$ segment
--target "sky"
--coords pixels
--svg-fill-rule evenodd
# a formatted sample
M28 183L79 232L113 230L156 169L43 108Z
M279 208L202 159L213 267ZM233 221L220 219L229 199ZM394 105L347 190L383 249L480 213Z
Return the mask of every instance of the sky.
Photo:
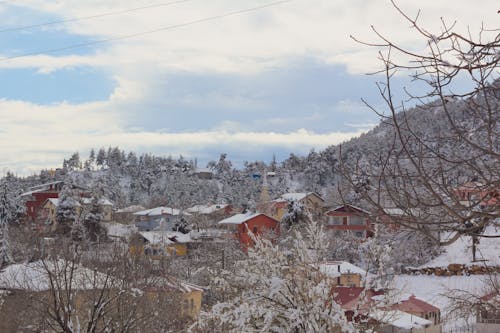
M270 161L274 154L281 161L292 153L303 154L348 140L372 128L378 123L377 115L362 103L361 97L383 112L383 104L374 83L381 77L366 74L382 68L377 56L378 49L354 42L350 35L365 41L378 41L371 26L405 47L419 51L426 43L397 12L388 0L294 0L290 1L250 0L0 0L0 171L10 170L20 175L29 175L43 168L59 168L63 159L78 151L86 159L91 148L118 146L125 150L175 157L181 155L204 164L225 152L235 165L254 160ZM498 1L438 0L398 0L399 6L413 18L420 9L419 22L431 31L439 31L440 18L456 23L456 31L476 33L481 24L491 28L498 28ZM402 74L393 78L396 85L410 84Z

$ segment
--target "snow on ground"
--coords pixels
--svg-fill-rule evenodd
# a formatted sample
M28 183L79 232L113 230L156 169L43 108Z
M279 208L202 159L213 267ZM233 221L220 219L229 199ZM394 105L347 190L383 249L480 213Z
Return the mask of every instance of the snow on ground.
M441 309L441 315L443 319L444 327L447 329L466 326L464 318L447 318L448 310L451 301L445 296L452 290L464 290L478 295L482 294L485 289L488 277L479 275L441 277L430 275L397 275L394 281L395 287L403 293L413 294L417 297ZM474 317L469 319L474 321Z
M444 251L442 254L425 264L421 267L446 267L449 263L464 264L473 264L472 259L472 252L471 248L472 242L471 237L462 237L449 246L443 247ZM500 242L498 238L481 238L477 248L477 260L486 260L487 265L496 265L500 266ZM495 235L500 234L500 230L497 230L492 226L485 231L484 235Z

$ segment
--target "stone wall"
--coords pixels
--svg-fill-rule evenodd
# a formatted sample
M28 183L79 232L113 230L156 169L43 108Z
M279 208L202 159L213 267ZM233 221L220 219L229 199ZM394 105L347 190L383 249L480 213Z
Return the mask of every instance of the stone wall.
M450 264L446 267L436 267L414 268L410 267L403 269L403 274L416 275L424 275L447 276L477 275L483 275L495 273L500 273L500 266L490 266L478 264L469 265L459 264Z

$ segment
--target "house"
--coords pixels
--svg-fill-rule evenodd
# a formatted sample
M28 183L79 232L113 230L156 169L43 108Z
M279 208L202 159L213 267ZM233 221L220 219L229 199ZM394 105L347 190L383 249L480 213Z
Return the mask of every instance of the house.
M244 249L246 249L253 244L253 240L251 234L255 236L259 236L269 232L279 233L279 221L271 217L261 213L248 214L248 212L234 215L219 222L219 224L227 227L234 232L235 235Z
M191 214L190 221L198 230L208 228L213 228L217 221L219 221L233 214L234 210L232 205L226 204L207 204L205 205L196 205L185 210L187 213Z
M43 184L33 187L27 192L20 195L25 201L25 218L27 223L34 223L37 218L38 212L47 199L54 198L58 198L64 182L60 181L57 181Z
M415 297L415 295L412 295L403 297L396 303L392 307L393 310L399 310L431 321L433 325L439 325L441 321L441 316L440 309L422 300Z
M154 260L158 260L167 255L174 255L183 256L187 254L187 245L191 240L189 234L184 234L179 232L169 231L141 231L137 234L132 236L129 243L129 248L131 255L137 255L146 256Z
M442 331L440 325L433 325L432 321L420 317L409 313L397 310L377 310L370 314L370 319L374 320L377 323L375 331L378 333L441 333Z
M57 224L57 210L60 200L59 198L48 198L42 205L38 212L36 220L36 225L39 230L48 230L55 231ZM113 218L113 204L108 198L102 198L97 201L102 213L102 222L111 222ZM72 199L75 210L77 216L79 216L87 210L89 209L92 203L92 199L84 197L79 201Z
M289 203L294 202L301 204L312 214L314 218L320 218L323 212L324 200L319 194L312 192L299 192L295 193L287 193L283 194L280 198L276 199L271 202L271 216L280 222L287 211L288 211Z
M134 224L136 219L135 215L133 214L140 211L144 211L146 208L142 206L138 205L133 205L119 209L114 212L114 220L119 223L128 224Z
M54 232L57 227L57 209L59 205L59 198L49 198L44 202L38 210L37 216L34 224L37 230L42 231L49 231ZM82 213L82 205L75 199L71 200L75 208L75 212L78 217Z
M213 177L213 172L211 169L207 168L197 168L191 173L195 176L201 179L212 179Z
M475 328L477 333L495 333L500 332L500 295L498 291L496 291L483 296L480 298L480 302L477 307L476 320L476 324Z
M474 207L479 206L480 208L497 207L500 205L500 190L497 188L491 188L485 185L480 182L475 181L471 181L465 183L460 186L454 191L457 198L460 204L469 207Z
M354 265L344 261L331 261L320 264L319 268L321 272L334 279L334 286L355 287L361 287L363 278L367 276L367 272L360 268Z
M167 230L172 230L174 224L182 218L186 216L190 216L190 214L186 212L181 212L180 210L168 207L157 207L155 208L149 209L132 213L136 218L135 224L140 231L150 231L159 228L161 223L163 223L162 229L163 227Z
M70 306L73 317L67 319L88 318L87 314L92 312L97 305L105 308L107 321L113 319L120 320L125 312L131 320L142 320L156 316L163 316L166 321L182 318L193 319L199 314L201 307L203 288L180 280L166 274L147 276L138 280L130 279L127 271L118 276L109 274L61 259L49 260L10 265L0 272L0 332L34 332L35 330L24 330L38 320L46 319L47 307L54 312L62 310L50 307ZM105 322L99 321L96 331L106 331ZM151 314L154 309L158 314Z
M114 204L108 199L104 197L97 200L97 204L99 207L100 211L102 215L102 222L109 222L113 221L113 210ZM85 197L81 199L84 209L89 209L92 204L92 198Z
M326 212L326 229L333 233L350 232L355 236L361 238L367 238L373 236L373 231L374 229L369 217L369 212L358 207L349 204L345 204L332 209Z
M160 298L165 296L169 297L169 292L175 292L181 295L180 300L179 309L181 316L186 316L192 318L196 318L199 314L201 309L203 288L194 284L182 281L168 274L162 274L162 275L154 278L143 288L150 299L158 299L160 304L162 303Z
M404 297L397 302L391 305L380 303L380 297L387 293L383 290L368 289L361 287L353 287L335 286L333 289L333 300L342 307L348 320L356 320L361 317L369 317L373 320L378 323L376 332L385 333L441 333L440 314L440 309L414 296Z

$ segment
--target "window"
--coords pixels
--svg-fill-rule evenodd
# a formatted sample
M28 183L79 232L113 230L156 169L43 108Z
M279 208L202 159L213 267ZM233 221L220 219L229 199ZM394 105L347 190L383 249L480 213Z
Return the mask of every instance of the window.
M359 216L353 216L351 217L350 218L350 225L361 225L359 226L365 225L365 222L363 217Z
M258 229L255 225L253 228L253 234L257 234L258 230Z
M342 225L342 217L336 216L329 216L328 223L330 225Z

